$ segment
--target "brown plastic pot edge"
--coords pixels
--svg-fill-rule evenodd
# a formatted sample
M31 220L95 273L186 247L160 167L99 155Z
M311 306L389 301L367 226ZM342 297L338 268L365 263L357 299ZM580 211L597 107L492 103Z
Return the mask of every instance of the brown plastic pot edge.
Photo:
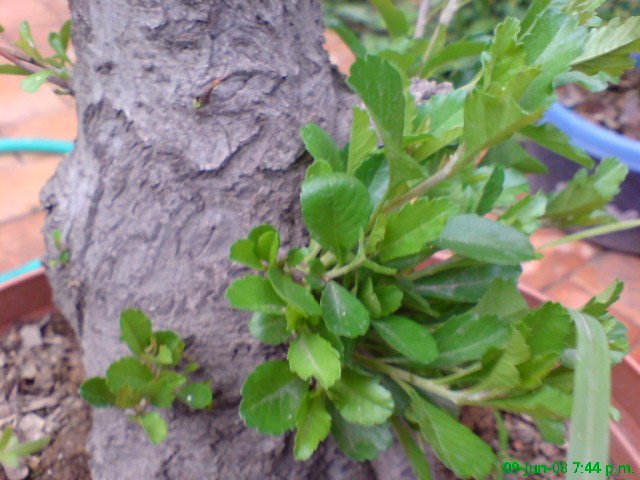
M640 366L628 355L613 371L612 394L614 406L621 411L622 419L620 423L611 422L611 456L618 465L630 465L632 471L640 473L640 402ZM13 323L20 322L38 321L43 315L56 311L52 298L52 293L43 267L11 280L0 285L0 335ZM525 285L520 285L520 291L530 307L536 307L549 300L539 292ZM624 477L631 480L631 476Z
M640 396L640 366L631 356L627 356L623 361L614 367L612 374L612 404L621 412L621 420L618 424L615 420L610 422L610 450L613 461L618 465L630 465L631 472L640 473L640 404L638 400ZM539 306L550 299L533 289L521 284L519 288L530 307L534 308ZM621 474L626 479L631 480L633 474Z
M38 321L43 315L56 311L52 299L52 293L43 267L15 278L0 285L0 335L11 325L16 322Z

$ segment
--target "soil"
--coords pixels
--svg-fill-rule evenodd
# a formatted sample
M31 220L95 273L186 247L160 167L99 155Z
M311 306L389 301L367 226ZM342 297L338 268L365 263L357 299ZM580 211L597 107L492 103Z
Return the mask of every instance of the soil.
M88 464L89 457L84 447L91 424L91 408L78 396L78 388L85 376L82 366L78 343L68 323L59 315L47 315L38 323L18 326L14 325L6 334L0 337L0 429L10 425L20 441L29 441L48 435L52 439L49 445L39 452L24 459L22 468L6 472L0 465L0 480L43 479L70 480L86 480L91 479Z
M611 85L607 90L600 92L591 92L576 84L567 85L558 89L558 95L563 104L569 107L592 123L608 128L633 139L640 140L640 67L626 72L622 77L619 85Z
M10 424L22 442L49 435L53 441L40 452L25 458L21 469L7 473L0 466L0 480L44 479L65 480L90 480L89 455L84 449L91 423L90 407L78 396L78 387L85 378L78 343L72 330L64 318L57 314L47 316L38 323L12 327L4 336L0 336L0 429ZM503 414L504 423L509 431L509 456L523 464L552 466L556 462L566 461L566 446L544 442L531 419L526 416ZM495 418L490 410L474 407L463 407L460 419L497 451L499 448ZM563 479L565 474L545 473L532 473L527 476L534 480L550 480ZM439 463L435 467L441 479L456 480L456 476ZM503 480L515 480L522 477L522 473L506 473Z

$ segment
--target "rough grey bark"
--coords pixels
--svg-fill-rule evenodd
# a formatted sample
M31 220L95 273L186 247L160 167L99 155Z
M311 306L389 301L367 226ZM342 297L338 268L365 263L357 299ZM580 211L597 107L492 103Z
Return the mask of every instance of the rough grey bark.
M64 160L41 196L49 213L45 229L50 259L57 256L50 232L57 227L72 255L69 264L48 270L57 304L81 335L88 375L103 375L109 363L127 352L119 341L118 314L126 308L142 308L159 328L173 328L184 336L194 335L192 354L204 367L203 378L212 378L218 400L212 411L193 413L184 408L168 412L169 440L154 448L140 429L117 411L97 411L89 444L94 479L350 479L401 478L393 453L381 464L358 464L343 457L330 442L307 462L292 462L291 436L265 437L245 427L238 415L239 391L245 376L262 360L283 355L280 350L262 347L247 334L247 314L230 310L224 297L225 288L242 270L226 260L230 244L259 223L270 222L279 228L287 244L301 244L304 236L298 205L299 184L304 172L299 127L313 120L334 133L345 133L350 99L322 49L321 7L318 0L70 0L77 60L73 86L78 104L79 134L75 151Z

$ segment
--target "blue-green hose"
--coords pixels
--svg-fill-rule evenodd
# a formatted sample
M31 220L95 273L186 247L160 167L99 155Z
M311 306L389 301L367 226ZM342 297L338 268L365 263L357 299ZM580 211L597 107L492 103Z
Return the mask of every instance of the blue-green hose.
M75 145L71 142L58 140L19 138L17 139L0 139L0 153L25 152L37 152L57 154L66 154L72 151Z
M71 142L58 140L44 139L38 139L19 138L15 139L0 139L0 153L34 152L58 154L66 154L72 151L75 145ZM43 264L38 260L33 260L13 270L4 273L0 273L0 283L2 283L37 269Z

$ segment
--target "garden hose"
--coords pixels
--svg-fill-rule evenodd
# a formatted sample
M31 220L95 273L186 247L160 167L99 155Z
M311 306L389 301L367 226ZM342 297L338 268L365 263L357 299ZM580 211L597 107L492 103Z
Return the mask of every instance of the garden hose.
M58 154L66 154L72 151L74 147L73 142L47 139L39 139L20 138L16 139L0 139L0 154L7 153L32 152ZM0 273L0 284L35 270L42 266L41 260L33 260L17 268L4 273Z

